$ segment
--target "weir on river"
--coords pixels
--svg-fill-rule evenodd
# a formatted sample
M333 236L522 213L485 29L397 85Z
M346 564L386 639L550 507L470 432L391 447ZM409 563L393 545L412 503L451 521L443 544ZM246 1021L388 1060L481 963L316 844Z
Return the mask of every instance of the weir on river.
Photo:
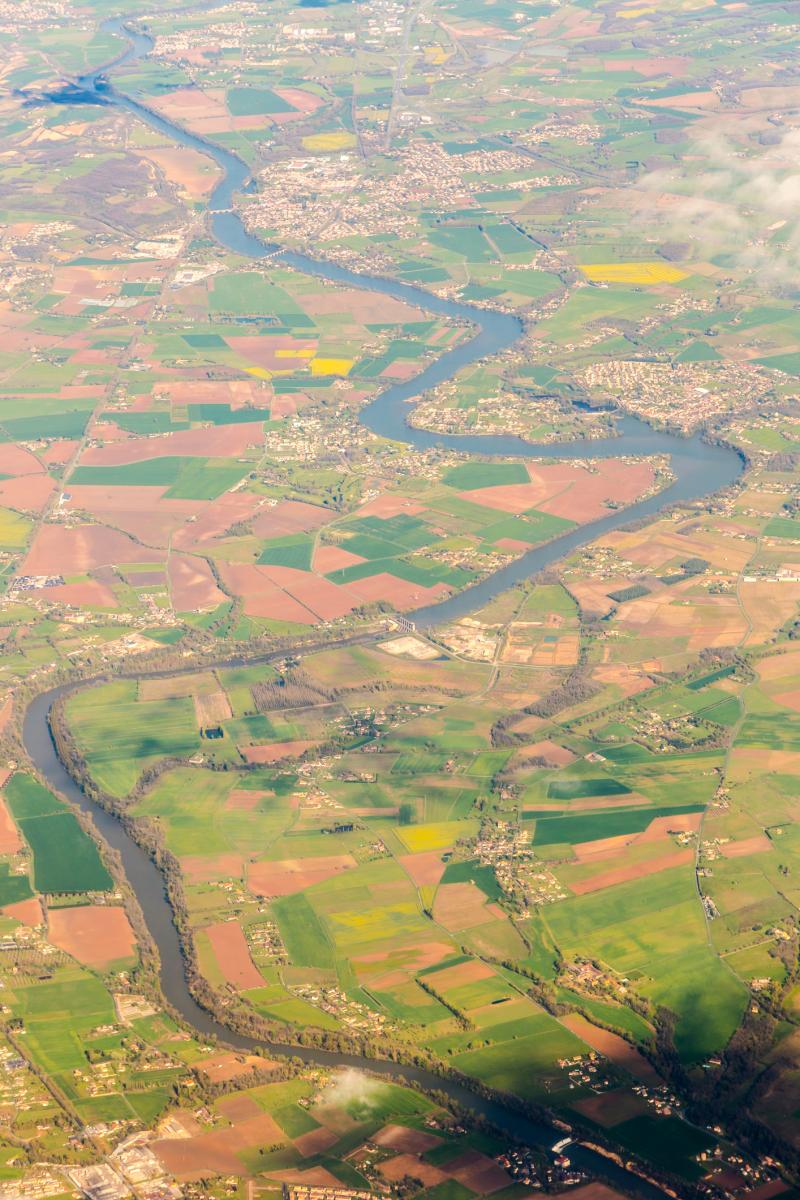
M149 54L153 39L131 28L123 17L104 21L102 29L128 39L128 48L114 62L49 95L52 102L105 104L126 110L174 141L212 157L224 174L211 196L207 212L211 232L224 247L245 258L268 259L337 284L378 292L478 329L474 336L443 355L414 378L384 390L360 412L361 421L374 433L424 450L443 447L474 454L522 458L569 458L587 460L632 455L669 455L674 479L662 492L578 528L531 551L478 584L435 605L408 614L422 629L445 623L477 609L497 595L603 533L659 511L670 504L701 499L735 482L744 468L740 455L729 447L708 444L697 435L686 439L657 431L631 415L620 419L618 437L539 446L511 436L446 436L411 428L406 422L410 402L471 363L511 347L524 332L518 317L441 298L413 285L365 275L263 242L247 231L234 206L234 197L251 182L247 165L231 152L189 133L128 96L115 91L105 76L109 70ZM536 1146L549 1146L557 1135L554 1130L431 1070L348 1054L267 1042L234 1032L197 1004L188 987L179 937L158 868L113 815L84 795L59 758L50 733L49 716L53 704L71 688L63 685L35 698L24 715L23 740L29 757L49 785L90 816L104 840L120 854L123 869L160 955L160 981L165 998L201 1038L214 1037L238 1049L251 1051L262 1046L273 1056L294 1056L327 1066L355 1067L440 1090L514 1139ZM568 1151L574 1164L593 1175L601 1175L644 1200L663 1200L663 1190L585 1146L575 1145ZM206 1L197 8L214 7Z

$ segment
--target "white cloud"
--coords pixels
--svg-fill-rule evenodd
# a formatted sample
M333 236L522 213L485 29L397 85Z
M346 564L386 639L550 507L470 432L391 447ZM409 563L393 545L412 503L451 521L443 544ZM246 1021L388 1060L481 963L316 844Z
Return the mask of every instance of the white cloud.
M786 130L775 145L752 146L717 133L699 132L680 165L652 171L636 182L636 210L652 237L691 243L693 256L710 257L722 253L734 256L738 267L757 276L762 287L797 287L800 280L800 129Z

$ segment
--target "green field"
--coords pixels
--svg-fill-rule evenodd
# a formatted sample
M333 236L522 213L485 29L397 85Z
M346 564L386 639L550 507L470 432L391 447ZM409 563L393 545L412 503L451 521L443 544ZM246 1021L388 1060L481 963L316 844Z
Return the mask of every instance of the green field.
M235 116L244 116L290 112L295 110L291 104L271 90L267 89L237 87L229 89L226 99L229 110Z
M27 1045L35 1062L47 1072L59 1073L85 1068L84 1037L91 1029L114 1020L114 1010L111 997L98 979L77 968L61 968L53 980L15 987L12 1007L14 1014L24 1021Z
M518 1095L525 1099L537 1100L566 1088L567 1084L557 1065L557 1060L586 1052L586 1047L580 1040L543 1013L541 1019L537 1020L538 1030L485 1048L457 1054L454 1058L454 1065L492 1087Z
M258 559L259 564L282 566L310 572L312 555L314 544L311 538L303 537L290 537L272 540L266 545Z
M451 468L442 476L442 482L453 488L463 491L513 484L523 484L531 482L527 470L522 463L476 463L466 463Z
M333 946L318 916L302 892L275 900L272 905L272 911L293 963L299 966L334 968L335 962Z
M137 701L135 683L121 682L83 691L67 701L66 714L69 725L98 782L113 795L122 796L130 790L147 764L167 756L188 757L199 748L200 738L193 702L189 696L160 701Z
M33 894L27 874L11 874L9 863L0 863L0 907L28 899Z
M166 496L176 499L210 500L219 496L241 480L246 471L246 466L226 460L170 456L163 456L125 465L105 467L93 466L78 467L72 475L72 483L99 487L158 486L167 488Z
M474 882L488 898L492 900L499 899L502 895L502 890L499 885L493 867L481 865L475 861L463 861L465 862L450 863L446 866L441 883Z
M96 844L82 828L75 815L30 776L15 774L6 786L6 794L12 813L32 851L34 862L33 876L36 889L43 893L79 893L89 891L107 891L113 888L113 880L102 862Z
M569 800L595 796L604 796L630 794L631 789L617 780L607 778L583 779L564 779L552 781L548 786L547 792L548 798Z
M540 846L583 842L645 831L654 819L703 811L703 806L689 804L684 806L664 806L648 808L625 808L595 811L581 815L559 816L546 816L536 811L526 810L526 818L536 816L535 843Z

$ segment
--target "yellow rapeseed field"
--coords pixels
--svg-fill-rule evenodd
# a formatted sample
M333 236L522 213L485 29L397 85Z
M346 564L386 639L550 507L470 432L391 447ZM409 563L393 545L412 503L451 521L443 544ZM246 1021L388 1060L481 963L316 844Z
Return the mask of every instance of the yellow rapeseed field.
M459 836L465 836L465 823L461 822L443 821L397 828L397 835L411 853L447 849Z
M325 375L331 375L346 376L352 368L354 359L346 358L338 358L316 357L311 360L310 366L312 375L320 376Z
M10 548L22 548L25 544L32 526L29 520L12 510L0 508L0 545Z
M433 65L443 65L451 55L441 46L430 46L425 48L424 55L426 62Z
M657 261L598 264L586 264L579 268L591 281L649 285L664 283L676 283L687 277L688 272L665 262Z
M345 131L321 133L306 136L302 138L302 145L308 150L316 152L328 152L352 148L356 143L355 135Z

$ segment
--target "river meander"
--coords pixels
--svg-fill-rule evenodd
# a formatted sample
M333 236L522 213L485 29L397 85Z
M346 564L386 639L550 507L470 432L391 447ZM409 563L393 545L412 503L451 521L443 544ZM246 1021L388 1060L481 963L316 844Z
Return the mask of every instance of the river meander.
M471 612L502 592L603 533L678 502L702 499L733 483L743 471L743 460L732 448L705 443L699 435L684 439L657 430L629 415L618 422L619 437L538 446L510 436L445 436L413 428L406 423L410 402L475 361L504 351L522 335L523 326L518 317L441 298L413 285L357 273L331 263L265 243L247 231L232 203L251 178L248 166L234 154L185 130L110 86L100 70L49 96L56 103L103 103L127 110L178 143L209 155L224 173L208 204L208 226L219 243L236 254L257 260L269 259L337 284L379 292L476 328L476 335L443 355L414 378L384 390L362 410L361 419L370 431L423 450L446 447L473 454L523 458L576 458L588 460L629 455L669 454L674 479L662 492L572 531L536 549L460 594L412 614L420 627L439 625ZM58 757L47 721L53 703L69 688L61 687L35 697L24 716L23 741L30 758L49 785L90 816L103 839L119 853L125 875L139 903L149 932L159 950L161 986L166 1000L201 1037L215 1037L243 1051L262 1046L273 1056L292 1056L334 1067L355 1067L445 1091L465 1107L524 1143L548 1147L556 1135L550 1126L532 1120L453 1081L426 1070L349 1054L264 1042L234 1032L198 1005L189 991L179 939L159 870L113 815L87 798ZM663 1191L584 1146L576 1145L568 1151L574 1163L592 1174L600 1174L646 1200L659 1200ZM152 38L131 28L123 17L105 21L103 29L128 39L128 47L112 65L116 67L149 54Z

